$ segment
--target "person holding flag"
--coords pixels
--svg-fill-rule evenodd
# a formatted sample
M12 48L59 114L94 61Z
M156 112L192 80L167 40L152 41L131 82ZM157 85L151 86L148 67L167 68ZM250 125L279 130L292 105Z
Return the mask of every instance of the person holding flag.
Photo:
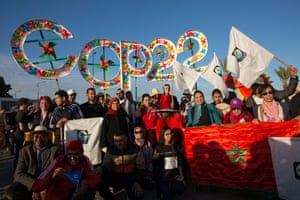
M88 158L83 155L83 146L81 141L76 140L72 140L67 143L66 148L66 154L58 157L50 163L50 165L45 169L34 183L33 182L32 191L36 192L40 192L46 189L46 194L44 200L72 200L89 199L89 191L90 191L96 188L100 181L100 174L95 175L93 172L93 167ZM92 191L90 194L94 194ZM92 195L91 198L95 198Z

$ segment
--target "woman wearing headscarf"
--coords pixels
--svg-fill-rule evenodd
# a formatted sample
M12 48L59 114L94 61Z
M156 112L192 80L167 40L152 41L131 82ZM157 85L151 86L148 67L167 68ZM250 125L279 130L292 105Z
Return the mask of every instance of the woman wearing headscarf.
M102 127L101 134L100 146L102 151L105 152L109 146L113 144L113 135L121 130L125 132L129 137L132 142L132 137L129 131L128 120L126 113L120 106L119 99L115 97L114 97L110 99L108 111L105 115L103 121Z
M215 107L211 104L206 104L204 97L204 95L202 91L198 90L194 92L194 105L188 112L188 127L201 126L205 126L213 124L221 124L221 120L217 111Z

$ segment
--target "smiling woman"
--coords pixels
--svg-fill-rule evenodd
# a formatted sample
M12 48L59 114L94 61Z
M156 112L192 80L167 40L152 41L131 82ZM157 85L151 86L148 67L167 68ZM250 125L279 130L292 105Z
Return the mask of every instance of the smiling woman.
M263 103L257 107L258 119L260 121L266 121L273 122L284 121L284 116L285 116L284 112L283 107L280 103L275 101L273 94L274 94L274 89L271 85L267 84L266 84L261 87L261 88L263 100Z

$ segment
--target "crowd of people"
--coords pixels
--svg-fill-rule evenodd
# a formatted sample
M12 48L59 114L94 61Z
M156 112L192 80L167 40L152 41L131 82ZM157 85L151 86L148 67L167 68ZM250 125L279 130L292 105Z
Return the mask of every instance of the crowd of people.
M54 98L47 96L40 96L38 108L34 108L31 101L25 98L21 98L12 118L6 111L1 111L0 125L1 139L0 148L10 147L11 153L15 155L14 164L14 181L7 190L7 199L93 199L97 190L104 199L113 199L118 195L125 193L131 199L143 199L143 188L154 188L159 199L173 199L175 194L184 192L187 163L185 159L183 142L184 136L183 128L188 127L255 122L277 122L292 119L300 114L299 101L300 89L297 85L298 81L297 70L293 69L290 73L290 83L285 90L276 90L269 84L262 84L254 83L252 87L253 94L248 99L240 99L233 91L226 99L218 88L211 92L212 103L207 103L203 91L197 90L192 93L185 89L179 101L171 92L170 84L164 84L161 92L156 88L142 95L140 102L134 101L132 92L118 89L114 98L106 94L96 94L94 87L86 90L87 101L82 104L76 103L76 91L72 89L67 91L59 90L54 94ZM103 118L100 134L100 149L104 157L103 162L93 166L83 151L83 144L79 141L69 141L66 146L66 151L61 145L61 133L67 121L82 118Z

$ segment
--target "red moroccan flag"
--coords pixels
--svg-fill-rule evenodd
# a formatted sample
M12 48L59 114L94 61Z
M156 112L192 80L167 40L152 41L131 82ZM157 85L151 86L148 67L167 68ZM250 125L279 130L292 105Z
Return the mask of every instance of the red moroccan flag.
M194 185L209 185L245 189L254 189L272 191L276 191L276 185L272 163L271 154L267 139L269 137L281 136L290 137L298 135L298 120L276 123L264 122L256 124L252 123L231 125L225 126L224 125L203 127L186 128L184 132L184 144L191 173L192 181Z

